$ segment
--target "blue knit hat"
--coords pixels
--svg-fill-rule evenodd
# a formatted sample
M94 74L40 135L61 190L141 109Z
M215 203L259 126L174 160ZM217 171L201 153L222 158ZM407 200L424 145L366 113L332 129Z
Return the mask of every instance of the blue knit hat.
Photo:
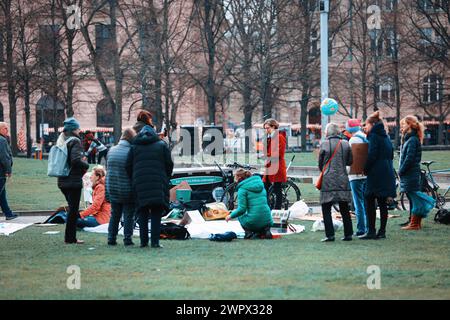
M349 119L347 122L346 126L346 130L350 133L355 133L361 130L361 121L358 119Z
M80 124L75 118L71 117L64 121L64 131L66 131L70 132L80 128Z

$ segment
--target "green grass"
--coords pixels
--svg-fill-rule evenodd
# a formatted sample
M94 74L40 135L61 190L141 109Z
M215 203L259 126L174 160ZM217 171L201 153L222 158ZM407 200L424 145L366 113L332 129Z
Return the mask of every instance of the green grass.
M450 228L444 225L436 225L428 218L422 231L418 232L401 231L397 224L405 219L405 214L401 219L390 219L388 227L388 239L376 241L355 240L351 242L320 243L324 232L310 232L312 222L302 222L307 230L303 233L274 240L235 240L230 243L221 243L204 240L171 241L163 240L163 250L122 247L120 239L118 247L106 246L106 235L80 232L77 237L86 241L85 245L65 245L63 241L64 225L46 228L33 226L6 237L0 236L0 299L215 299L450 299L450 250L448 243ZM69 276L66 271L69 265L78 265L81 270L81 290L67 290L66 283ZM366 285L368 277L367 268L372 265L380 266L381 273L381 290L369 290ZM43 235L46 230L60 230L58 235ZM338 232L337 237L342 236L342 232Z

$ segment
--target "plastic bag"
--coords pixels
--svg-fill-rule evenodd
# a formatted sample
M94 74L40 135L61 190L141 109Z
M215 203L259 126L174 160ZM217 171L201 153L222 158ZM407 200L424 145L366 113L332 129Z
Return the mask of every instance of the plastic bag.
M323 231L325 230L325 226L323 220L316 220L313 224L311 231L315 232L318 231ZM333 219L333 226L335 231L341 230L343 228L343 224L341 221Z
M309 213L309 208L307 204L302 200L298 201L296 201L289 209L290 213L290 217L294 219L300 219L302 215L303 216Z

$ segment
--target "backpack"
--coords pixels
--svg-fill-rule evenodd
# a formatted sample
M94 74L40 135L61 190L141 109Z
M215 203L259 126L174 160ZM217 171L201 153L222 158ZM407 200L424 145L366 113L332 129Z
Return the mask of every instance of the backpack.
M69 137L65 142L62 147L55 145L51 147L48 157L48 170L47 175L51 177L65 177L69 176L70 170L68 159L68 151L67 144L71 141L79 138L73 137Z
M434 218L434 221L438 223L447 224L447 225L450 224L450 212L447 210L442 208L438 210Z
M57 209L56 210L50 217L49 217L45 220L44 224L52 224L50 223L57 224L65 224L67 220L67 212L65 207L61 207Z
M160 239L161 239L184 240L189 239L190 235L187 229L183 226L178 225L174 223L168 222L161 224L160 235Z

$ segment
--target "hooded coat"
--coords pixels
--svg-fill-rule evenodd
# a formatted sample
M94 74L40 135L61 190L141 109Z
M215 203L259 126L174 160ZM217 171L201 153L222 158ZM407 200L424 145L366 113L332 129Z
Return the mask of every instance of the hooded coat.
M254 175L240 182L236 187L238 195L237 197L238 207L230 215L231 218L238 218L243 228L253 231L259 231L267 227L271 226L273 222L270 209L267 202L267 194L260 176Z
M138 209L145 207L162 207L167 211L169 207L169 195L170 179L173 170L174 164L172 160L170 151L166 143L161 140L152 127L146 125L134 139L128 156L126 168L128 175L132 182L132 189L134 194L135 204Z
M273 139L271 134L264 142L264 149L266 160L265 167L265 171L263 181L272 183L279 182L286 182L287 180L286 164L285 160L286 140L286 132L277 130L272 134L279 139Z
M401 150L399 172L401 192L412 192L421 190L421 180L420 182L421 171L420 167L422 151L420 142L418 138L416 130L413 130L405 135L403 144Z
M125 140L120 140L118 144L110 149L108 153L108 157L106 179L106 187L107 199L112 202L117 203L131 203L134 201L131 184L131 181L126 171L126 166L129 153L131 149L131 144Z
M365 194L367 196L384 197L384 198L396 196L395 176L393 166L393 154L394 150L391 142L385 130L383 123L377 122L372 128L367 137L369 142L368 155L365 167L365 171L367 175L366 189Z
M331 161L325 170L323 177L322 186L320 193L320 203L340 202L341 201L348 202L352 201L352 197L350 185L346 167L352 164L353 160L351 148L348 141L340 138L339 136L330 136L321 145L319 156L319 169L322 171L324 167L331 157L337 147L340 140L341 144Z

